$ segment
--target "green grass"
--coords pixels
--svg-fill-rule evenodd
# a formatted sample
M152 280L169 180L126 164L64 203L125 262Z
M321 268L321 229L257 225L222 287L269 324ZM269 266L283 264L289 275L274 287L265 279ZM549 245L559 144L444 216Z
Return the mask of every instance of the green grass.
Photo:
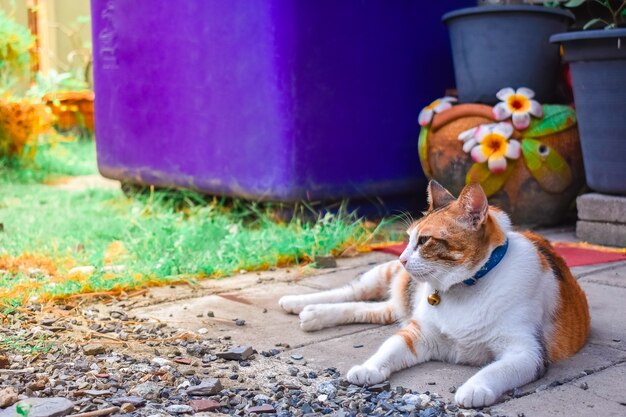
M0 348L9 350L13 352L30 355L37 354L44 354L49 352L53 346L53 342L47 341L45 335L41 334L38 336L33 335L25 336L12 334L10 335L0 335Z
M41 150L33 163L26 165L11 161L0 162L0 218L4 231L0 233L0 269L10 270L9 274L0 274L0 300L6 306L14 306L28 300L57 298L79 293L137 289L143 286L209 277L224 277L243 270L257 270L309 260L316 255L336 254L349 247L357 247L373 236L360 220L345 213L324 215L315 221L305 221L296 217L288 221L278 221L277 208L236 201L206 200L200 195L190 192L157 192L127 196L118 190L96 189L67 192L40 182L60 176L96 173L93 142L75 142ZM96 266L96 272L90 275L80 274L69 276L68 272L73 266ZM100 270L107 264L124 265L124 272L112 273Z

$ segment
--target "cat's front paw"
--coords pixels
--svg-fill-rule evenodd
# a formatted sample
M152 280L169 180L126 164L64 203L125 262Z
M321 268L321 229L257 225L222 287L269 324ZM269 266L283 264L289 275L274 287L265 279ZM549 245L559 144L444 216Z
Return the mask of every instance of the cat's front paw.
M492 405L496 401L497 397L493 390L483 384L475 383L468 381L458 389L455 395L455 400L458 405L467 408L474 408Z
M380 370L376 368L370 367L363 365L356 365L350 369L346 376L347 380L352 384L368 386L380 383L386 380L387 376Z
M288 295L280 298L279 303L280 307L287 312L291 314L299 314L305 306L302 302L300 296L294 295Z

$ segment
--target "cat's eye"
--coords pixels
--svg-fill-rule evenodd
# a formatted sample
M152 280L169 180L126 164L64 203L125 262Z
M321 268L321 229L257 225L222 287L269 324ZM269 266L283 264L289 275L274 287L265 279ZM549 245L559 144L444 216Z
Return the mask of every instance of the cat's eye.
M418 239L417 244L418 242L418 246L420 246L426 243L431 237L429 236L420 236Z

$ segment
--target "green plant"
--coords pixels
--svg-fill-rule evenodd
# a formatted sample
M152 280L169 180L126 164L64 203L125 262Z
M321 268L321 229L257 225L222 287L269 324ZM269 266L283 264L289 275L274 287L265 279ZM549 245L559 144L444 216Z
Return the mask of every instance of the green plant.
M27 92L25 95L35 97L42 97L46 94L59 92L62 91L81 91L89 89L89 84L81 79L81 76L76 74L76 72L68 72L60 73L53 69L50 69L46 75L40 72L35 75L35 82Z
M584 5L589 6L593 6L598 4L602 7L589 8L590 16L597 16L590 19L583 27L583 29L589 29L595 27L602 27L605 29L611 29L626 25L626 0L568 0L563 6L567 8L576 8Z
M35 40L29 29L24 26L19 24L4 12L0 8L0 87L3 91L7 90L23 77L28 75L31 62L31 50L34 46Z

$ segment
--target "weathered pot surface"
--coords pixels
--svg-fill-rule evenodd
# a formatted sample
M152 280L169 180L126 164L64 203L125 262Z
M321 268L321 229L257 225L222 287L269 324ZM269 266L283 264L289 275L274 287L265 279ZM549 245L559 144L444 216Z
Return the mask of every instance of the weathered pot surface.
M557 114L562 124L547 135L544 130L541 137L528 136L524 131L514 130L510 139L521 142L523 150L517 159L507 160L507 171L495 175L484 167L480 172L495 178L499 175L504 175L505 180L499 189L486 190L491 204L499 207L507 212L515 225L554 225L561 222L585 182L582 158L574 112L570 109L568 115ZM429 177L436 180L457 196L466 183L476 181L477 177L468 178L468 172L476 165L470 153L463 150L463 141L458 139L461 133L478 126L495 122L491 106L479 104L461 104L435 115L430 125L423 128L420 138L420 156L424 170ZM561 156L558 173L551 172L551 168L541 165L542 157L536 158L531 152L533 145L543 153ZM531 134L539 132L531 126L526 131ZM567 106L551 106L555 108L567 110ZM534 168L534 176L529 167L529 162Z

